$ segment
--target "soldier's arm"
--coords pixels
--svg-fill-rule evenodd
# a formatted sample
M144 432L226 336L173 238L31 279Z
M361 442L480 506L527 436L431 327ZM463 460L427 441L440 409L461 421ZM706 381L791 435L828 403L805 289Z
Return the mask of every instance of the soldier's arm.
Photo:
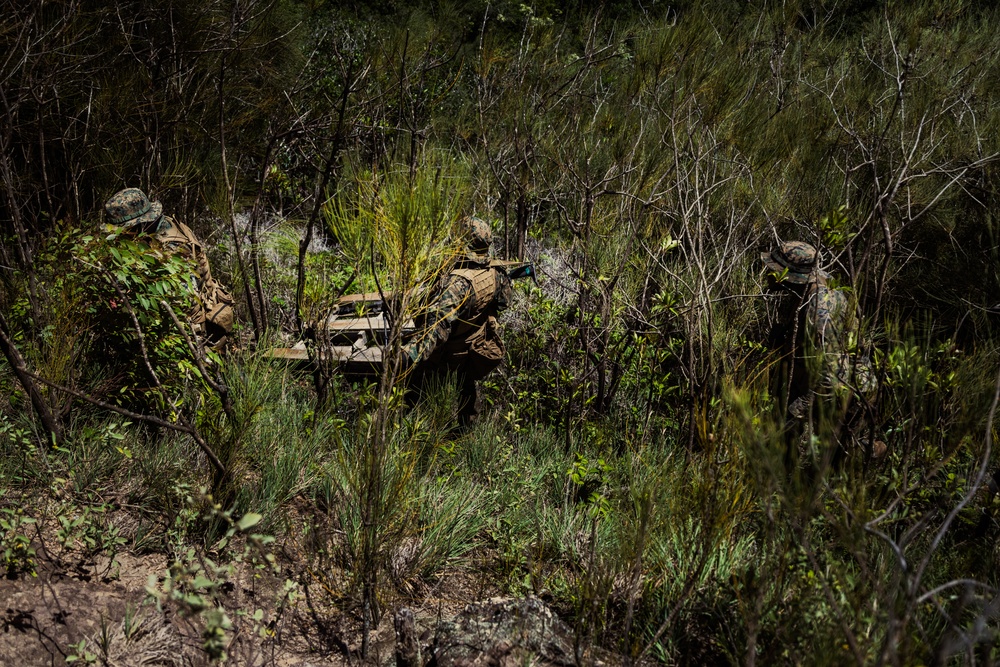
M439 295L429 305L425 320L430 326L414 341L404 347L404 352L411 362L416 363L427 360L439 346L448 341L455 323L460 318L462 307L470 296L472 287L470 281L458 276L451 276Z

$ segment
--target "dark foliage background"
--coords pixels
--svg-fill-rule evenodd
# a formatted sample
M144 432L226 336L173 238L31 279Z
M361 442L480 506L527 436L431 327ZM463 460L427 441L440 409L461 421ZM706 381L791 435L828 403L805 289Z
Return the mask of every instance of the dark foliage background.
M981 490L992 468L1000 285L998 267L1000 15L992 2L805 0L781 2L340 2L269 0L98 2L6 2L0 32L0 339L7 365L0 369L0 505L21 519L54 503L48 470L68 479L56 513L106 506L130 516L131 532L118 543L83 550L210 548L239 515L253 513L321 577L330 604L354 614L364 653L383 613L451 571L485 570L493 591L544 596L573 624L582 648L600 644L628 662L879 663L991 662L996 659L997 526L993 496ZM534 261L540 284L522 287L504 322L507 365L484 383L488 411L472 433L457 439L448 434L454 391L446 387L408 411L391 367L378 387L354 383L319 362L307 378L269 364L262 353L297 334L345 291L410 288L439 269L442 229L470 212L492 221L498 255ZM793 462L782 431L786 407L769 332L784 306L765 290L759 253L789 238L812 242L863 318L858 343L875 362L879 388L867 410L867 433L889 446L882 461L856 454ZM156 300L177 277L132 251L116 255L102 225L102 202L124 186L142 187L206 241L216 274L235 289L242 328L230 357L200 367ZM0 524L0 551L11 574L31 569L24 524ZM848 415L833 408L819 420L811 448L835 452ZM206 528L193 519L202 484L223 505ZM110 362L105 325L117 321L121 357ZM233 630L213 616L217 635L214 658ZM131 423L104 408L126 404L140 413ZM227 473L208 467L205 450L216 452ZM142 416L159 419L158 429L138 427ZM108 513L86 510L97 527Z

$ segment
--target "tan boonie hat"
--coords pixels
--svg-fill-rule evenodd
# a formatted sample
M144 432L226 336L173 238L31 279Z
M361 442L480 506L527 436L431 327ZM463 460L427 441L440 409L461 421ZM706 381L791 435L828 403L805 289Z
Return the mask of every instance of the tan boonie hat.
M155 201L151 202L144 192L137 188L125 188L114 195L105 203L105 210L112 224L127 227L150 224L160 218L162 214L162 205Z
M806 284L814 281L818 278L828 278L829 274L819 269L820 254L815 247L807 243L799 241L783 242L778 248L768 252L761 253L761 259L769 270L784 275L784 281L795 284Z

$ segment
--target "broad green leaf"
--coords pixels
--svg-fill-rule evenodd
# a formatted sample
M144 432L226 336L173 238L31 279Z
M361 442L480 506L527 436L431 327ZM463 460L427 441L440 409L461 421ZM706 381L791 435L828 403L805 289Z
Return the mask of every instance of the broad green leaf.
M241 518L237 524L237 528L241 531L245 531L256 525L262 520L262 515L255 513L247 513Z

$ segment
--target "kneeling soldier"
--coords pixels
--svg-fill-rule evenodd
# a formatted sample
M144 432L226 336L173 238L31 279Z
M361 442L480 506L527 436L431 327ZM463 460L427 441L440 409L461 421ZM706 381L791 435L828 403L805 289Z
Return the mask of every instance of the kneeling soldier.
M123 228L124 232L135 237L152 236L166 252L178 254L192 262L194 266L193 282L197 305L187 317L197 335L202 337L209 346L218 349L223 347L231 333L234 320L233 299L223 286L212 277L207 257L195 234L184 224L163 214L162 205L156 201L151 201L141 189L128 188L118 192L106 202L105 210L111 223Z

